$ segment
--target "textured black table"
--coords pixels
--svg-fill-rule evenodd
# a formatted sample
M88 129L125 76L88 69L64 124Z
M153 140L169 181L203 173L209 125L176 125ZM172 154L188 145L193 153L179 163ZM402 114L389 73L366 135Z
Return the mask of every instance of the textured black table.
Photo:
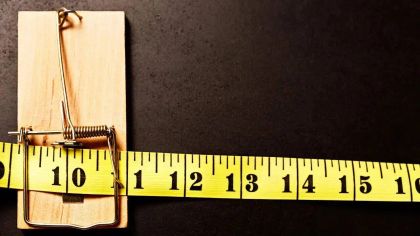
M17 11L22 10L53 10L63 6L84 10L122 10L126 12L127 26L127 57L129 146L131 150L233 154L247 154L406 162L418 162L420 157L419 138L419 73L418 2L390 1L249 1L239 0L209 1L81 1L77 4L43 1L34 2L18 1L0 1L0 141L15 141L6 135L7 131L16 129L17 77ZM419 204L403 203L375 203L296 201L272 201L145 198L129 198L130 229L119 231L94 231L99 235L214 235L305 234L312 235L337 234L370 235L420 234ZM14 191L0 190L0 235L23 235L16 227L16 195ZM47 231L51 234L74 235L74 231ZM36 231L27 235L46 235L45 231ZM91 235L93 232L82 232L77 235Z

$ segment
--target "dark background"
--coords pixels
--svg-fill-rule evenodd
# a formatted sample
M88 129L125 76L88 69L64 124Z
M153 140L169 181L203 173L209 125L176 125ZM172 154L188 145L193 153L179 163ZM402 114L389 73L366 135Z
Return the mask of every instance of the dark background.
M225 0L221 1L102 1L54 2L44 1L0 1L0 141L16 141L6 135L7 131L16 129L17 77L17 11L22 10L55 10L62 6L83 10L122 10L126 12L127 28L126 34L129 149L145 151L267 155L418 163L420 155L419 140L419 49L418 45L419 7L418 1L302 1L298 0L264 1ZM330 234L371 235L420 234L419 204L409 203L323 202L317 201L270 201L146 198L129 198L130 221L128 230L110 231L94 231L99 235L188 235L241 234L248 235L271 234L302 234L319 235ZM16 191L0 190L0 235L20 235L25 234L16 229ZM93 232L49 231L52 234L89 235ZM46 235L43 231L27 233L27 235Z

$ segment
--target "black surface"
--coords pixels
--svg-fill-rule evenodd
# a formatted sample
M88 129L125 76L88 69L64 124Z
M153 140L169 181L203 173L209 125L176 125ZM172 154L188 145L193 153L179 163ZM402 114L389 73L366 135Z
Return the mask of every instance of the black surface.
M418 1L280 1L246 1L240 0L208 1L80 1L76 3L41 1L0 1L0 141L15 141L5 133L16 128L17 76L17 11L22 10L53 10L62 6L87 10L122 10L126 12L127 24L127 53L129 142L130 150L234 154L247 154L406 162L418 163L420 155L419 142L419 49L418 44L419 6ZM85 232L78 235L152 235L277 234L321 235L328 234L371 235L419 235L419 204L403 203L379 203L225 200L146 198L130 198L130 225L129 230ZM0 190L0 235L20 235L24 233L16 229L16 195L14 191ZM75 235L74 231L48 231L52 234ZM44 231L28 233L28 235L46 235Z

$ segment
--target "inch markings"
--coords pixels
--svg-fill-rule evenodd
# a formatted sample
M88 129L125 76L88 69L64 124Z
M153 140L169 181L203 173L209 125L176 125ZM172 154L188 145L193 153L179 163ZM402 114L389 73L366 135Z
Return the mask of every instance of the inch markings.
M356 161L345 161L322 159L252 156L209 155L145 152L123 152L118 154L118 163L120 167L120 178L124 186L120 194L132 196L153 196L242 199L276 199L360 201L383 201L420 202L420 165L414 164ZM29 146L29 178L31 190L66 193L112 195L113 173L109 153L103 150L79 150ZM21 189L23 155L19 149L20 145L4 143L0 143L0 187ZM65 158L55 158L63 155Z

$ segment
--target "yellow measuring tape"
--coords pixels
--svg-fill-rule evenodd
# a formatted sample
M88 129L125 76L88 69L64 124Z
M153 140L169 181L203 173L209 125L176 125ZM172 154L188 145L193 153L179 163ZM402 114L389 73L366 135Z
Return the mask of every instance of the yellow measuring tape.
M138 196L197 197L206 198L312 200L375 201L389 201L416 202L420 201L420 164L412 164L358 161L278 157L186 154L121 151L118 156L119 160L120 179L124 186L121 190L120 195ZM80 149L66 149L50 147L29 146L29 189L32 190L61 193L113 195L112 187L113 179L109 152L104 150ZM22 189L23 167L22 145L0 142L0 188Z

